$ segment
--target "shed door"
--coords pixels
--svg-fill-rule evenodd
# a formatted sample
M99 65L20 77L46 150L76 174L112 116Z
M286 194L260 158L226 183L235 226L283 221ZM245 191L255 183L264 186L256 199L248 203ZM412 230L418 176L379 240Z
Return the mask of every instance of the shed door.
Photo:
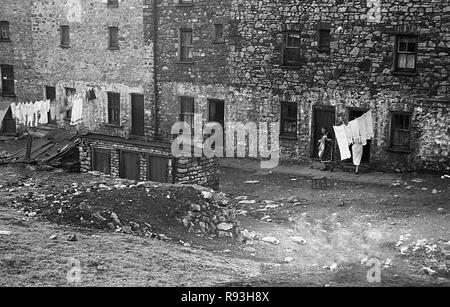
M142 95L132 95L132 135L139 136L145 136L144 123L144 96Z
M140 180L140 154L138 153L128 152L122 151L120 154L120 177L126 179L136 180Z
M168 158L166 157L149 156L149 161L148 180L155 182L164 183L168 183Z
M94 171L98 171L105 174L110 175L111 173L111 154L109 150L94 148L92 152L92 168Z

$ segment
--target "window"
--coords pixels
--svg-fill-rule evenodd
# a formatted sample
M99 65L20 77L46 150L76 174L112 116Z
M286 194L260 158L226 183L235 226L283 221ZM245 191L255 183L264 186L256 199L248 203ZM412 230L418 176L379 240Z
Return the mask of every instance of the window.
M120 126L120 94L118 93L108 93L108 123L111 125Z
M289 66L296 66L300 64L300 43L301 41L300 32L294 31L290 31L285 33L284 54L284 65Z
M9 41L10 39L10 35L9 22L7 21L0 21L0 41Z
M178 5L185 6L189 6L193 4L193 0L178 0Z
M92 170L100 172L104 174L109 175L111 174L111 153L109 150L103 149L93 148L92 153Z
M291 138L296 138L297 136L297 114L298 108L296 103L284 102L282 102L281 107L281 120L280 135L284 137Z
M60 45L63 47L68 47L70 44L70 30L68 25L61 25L60 30Z
M190 97L180 97L180 121L183 121L189 124L193 129L194 125L194 114L195 110L194 103L194 98Z
M395 61L395 71L400 72L415 72L416 70L417 49L418 41L418 37L414 35L408 36L397 36L396 48Z
M411 126L411 113L406 113L394 112L391 116L391 149L409 150L410 148L411 130L410 132Z
M222 24L214 24L213 27L213 41L217 43L220 43L224 41L224 25Z
M109 49L119 49L119 45L118 34L119 32L118 27L110 27L108 28L109 32Z
M331 33L329 29L319 29L318 32L319 37L318 42L318 47L319 51L323 51L326 52L330 50L330 39Z
M66 96L65 100L66 112L66 119L71 119L72 115L72 99L76 94L76 90L73 88L65 88L65 92Z
M193 59L193 44L192 29L181 29L180 32L180 43L179 41L180 49L180 61L183 62L191 62Z
M15 96L14 74L13 66L9 65L2 65L0 66L1 70L1 75L0 73L1 81L1 85L2 95L5 96Z
M51 86L47 86L45 87L46 93L46 99L51 101L55 101L56 99L56 88Z
M119 5L118 0L108 0L107 3L107 7L117 8Z

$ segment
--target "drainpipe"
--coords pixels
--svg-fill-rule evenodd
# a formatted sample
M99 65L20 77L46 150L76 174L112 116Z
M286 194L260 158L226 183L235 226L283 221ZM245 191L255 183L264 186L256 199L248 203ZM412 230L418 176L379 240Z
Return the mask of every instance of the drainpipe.
M155 132L154 137L157 141L159 138L159 105L158 80L158 44L157 46L158 38L158 0L153 0L153 57L154 55L153 62L153 71L154 93L154 126Z

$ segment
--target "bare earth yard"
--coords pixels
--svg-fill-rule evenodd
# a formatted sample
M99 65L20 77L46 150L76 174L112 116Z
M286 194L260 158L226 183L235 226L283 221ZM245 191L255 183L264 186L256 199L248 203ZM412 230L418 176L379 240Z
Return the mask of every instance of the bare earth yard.
M0 166L0 273L0 286L320 286L450 286L450 231L449 180L434 176L409 176L392 187L353 185L348 183L332 182L327 190L312 190L310 179L260 172L251 172L224 168L221 172L222 188L238 211L243 237L239 240L210 238L186 232L181 223L177 211L186 199L194 201L197 196L184 188L155 186L148 201L139 187L118 191L93 191L87 199L73 199L78 202L84 201L97 209L111 210L134 221L151 225L154 231L164 236L145 237L102 229L72 220L64 221L65 213L61 208L60 216L52 216L32 199L60 193L72 193L71 189L91 186L110 180L90 174L84 175L62 173L58 171L37 171L21 166ZM81 283L68 283L69 261L73 257L81 263ZM373 259L381 266L381 283L369 283L367 277ZM67 240L76 235L76 240Z

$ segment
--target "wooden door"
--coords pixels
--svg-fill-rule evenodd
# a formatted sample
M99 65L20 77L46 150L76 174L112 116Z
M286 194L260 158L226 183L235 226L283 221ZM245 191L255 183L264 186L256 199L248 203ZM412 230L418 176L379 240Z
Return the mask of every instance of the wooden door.
M168 177L168 157L149 156L148 166L149 164L149 166L147 179L154 182L164 183L168 183L169 182Z
M111 173L111 154L109 150L94 148L92 151L92 170L101 172L105 174L110 175Z
M145 136L144 121L145 121L144 114L144 96L142 95L134 95L133 93L132 98L131 112L132 118L132 135L139 136Z
M318 142L322 137L322 131L321 133L322 128L327 129L329 137L335 140L334 130L333 126L335 125L336 112L334 107L324 106L315 106L313 113L313 135L312 146L313 158L318 158L319 151Z
M122 151L120 154L120 178L135 180L140 180L140 154L131 152Z

